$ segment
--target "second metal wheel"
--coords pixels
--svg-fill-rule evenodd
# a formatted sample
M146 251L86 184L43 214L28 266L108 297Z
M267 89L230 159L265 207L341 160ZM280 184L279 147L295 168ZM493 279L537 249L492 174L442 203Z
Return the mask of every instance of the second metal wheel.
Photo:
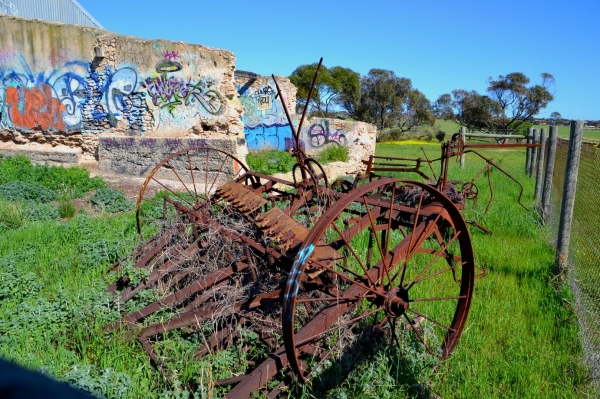
M464 328L471 302L474 274L474 259L469 233L462 217L454 204L440 192L421 182L383 178L359 187L336 202L313 228L300 248L288 277L284 296L282 321L286 352L292 369L300 380L305 381L326 362L341 356L366 334L382 333L391 337L399 328L410 331L426 352L443 360L451 354Z

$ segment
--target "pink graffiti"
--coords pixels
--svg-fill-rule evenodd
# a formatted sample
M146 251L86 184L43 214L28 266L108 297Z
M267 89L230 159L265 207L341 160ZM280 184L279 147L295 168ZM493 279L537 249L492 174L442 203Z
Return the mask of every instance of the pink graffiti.
M148 79L146 80L148 92L152 98L153 104L157 106L162 103L163 105L172 104L179 104L188 97L190 91L189 80L187 83L184 79L173 77L164 80L160 77L153 79Z
M50 86L42 83L39 87L34 87L30 89L20 86L19 87L11 86L6 89L6 100L7 114L13 126L28 129L34 129L38 127L42 130L55 129L65 131L65 124L62 118L62 112L66 109L60 100L52 97L52 90Z
M0 49L0 64L8 63L9 62L16 57L16 53L10 48L6 48L4 49Z
M64 47L59 47L52 51L50 56L48 58L49 63L54 66L61 64L63 64L69 61L69 58L68 49Z
M179 59L180 57L178 53L178 52L166 50L164 53L164 58L171 60L175 59Z

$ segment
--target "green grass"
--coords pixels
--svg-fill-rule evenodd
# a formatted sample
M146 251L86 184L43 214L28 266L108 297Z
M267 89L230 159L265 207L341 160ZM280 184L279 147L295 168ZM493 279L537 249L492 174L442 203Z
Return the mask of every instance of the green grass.
M589 140L600 141L600 130L595 130L583 129L583 136L584 140ZM558 126L558 137L568 138L570 135L570 126ZM546 137L548 137L550 126L548 125L534 125L533 128L539 129L545 129L546 133Z
M348 148L343 146L335 145L330 145L318 154L318 161L323 164L333 162L348 162Z
M435 124L435 126L447 134L447 139L449 139L449 135L459 132L460 125L454 122L450 121L446 121L438 119ZM594 130L584 129L583 134L584 139L600 141L600 130ZM558 136L561 137L568 138L570 134L570 126L558 126ZM538 129L545 129L546 133L546 137L548 137L550 126L548 125L534 125L531 127Z
M416 343L407 339L404 344L408 349L400 353L395 347L374 342L372 351L364 354L354 369L339 369L314 381L312 392L305 390L301 397L358 398L391 398L426 397L431 393L446 398L576 398L587 392L586 371L580 362L581 354L577 324L570 304L572 299L568 289L554 282L551 273L554 253L545 228L540 227L535 213L526 211L516 203L520 187L496 171L491 171L495 197L489 214L481 215L490 196L485 176L478 180L479 194L477 207L465 211L466 220L474 220L494 231L491 236L473 227L471 232L477 265L488 269L488 276L476 280L474 297L466 329L452 357L442 364L439 372L433 375ZM130 253L139 240L133 212L93 217L80 213L65 222L45 219L31 220L23 213L25 202L0 200L0 357L9 358L31 369L40 370L87 390L111 398L189 398L193 393L183 391L195 381L229 375L238 363L247 361L235 347L195 362L190 361L194 347L174 333L161 343L160 350L171 355L178 372L169 382L153 367L138 341L127 341L124 334L104 334L102 326L121 317L119 305L106 293L106 271L115 260ZM521 150L496 152L484 151L525 185L525 204L530 206L534 181L523 174L524 155ZM464 171L453 158L450 163L450 179L470 180L486 163L468 155ZM404 157L424 157L419 145L377 145L377 155ZM440 157L439 146L423 146L429 158ZM199 387L198 398L205 391ZM3 229L2 222L11 227Z
M247 165L251 170L260 173L270 175L276 173L286 173L291 171L293 166L295 163L295 158L285 151L274 150L270 150L266 150L254 151L250 151L246 158Z
M478 180L479 194L477 208L465 211L466 220L474 220L494 231L491 236L476 228L470 228L477 264L488 269L488 276L476 280L474 297L467 327L454 354L429 381L433 392L445 398L471 398L475 397L496 398L556 398L579 397L580 391L586 391L586 370L582 364L577 322L571 307L572 297L567 287L554 285L552 272L555 250L550 246L547 228L539 227L537 215L520 207L517 203L519 187L497 171L491 172L495 196L490 211L485 217L481 215L490 196L485 177ZM524 175L524 156L521 150L495 152L489 149L486 154L525 185L524 203L530 207L534 181ZM450 160L450 179L470 179L485 163L467 154L466 169L460 170L459 164ZM422 157L422 151L416 146L392 146L378 145L377 155ZM426 146L429 157L439 156L439 151Z

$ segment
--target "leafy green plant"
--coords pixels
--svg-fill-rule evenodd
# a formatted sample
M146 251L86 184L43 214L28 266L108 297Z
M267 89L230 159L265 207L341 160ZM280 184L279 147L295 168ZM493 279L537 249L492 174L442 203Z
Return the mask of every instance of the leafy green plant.
M293 166L296 163L295 158L285 151L275 150L261 150L259 151L250 151L246 158L246 160L250 169L256 172L270 175L276 173L286 173L291 171Z
M100 177L91 178L88 170L84 168L75 166L66 168L61 166L33 165L27 157L19 155L12 157L0 157L0 185L15 181L32 182L37 183L53 191L67 190L70 196L68 199L83 197L92 190L105 187L107 186L106 182Z
M318 159L320 163L327 163L340 161L341 162L348 162L348 148L343 146L335 145L330 145L324 149L319 155L319 159Z
M51 190L40 184L35 182L23 181L14 181L1 185L0 186L0 196L13 201L28 201L28 200L45 203L54 200L58 194L53 190Z
M111 213L121 212L130 210L134 208L133 202L127 199L121 191L109 188L99 188L96 192L89 200L96 210L104 210Z
M32 201L28 201L23 204L22 212L23 216L28 222L43 221L52 221L57 220L61 217L59 209L49 204L42 204L36 203Z
M93 394L98 397L121 399L125 396L132 386L132 382L129 376L122 372L117 372L110 368L106 368L102 370L97 366L84 364L86 365L74 365L68 373L64 376L64 380L75 387L83 391Z

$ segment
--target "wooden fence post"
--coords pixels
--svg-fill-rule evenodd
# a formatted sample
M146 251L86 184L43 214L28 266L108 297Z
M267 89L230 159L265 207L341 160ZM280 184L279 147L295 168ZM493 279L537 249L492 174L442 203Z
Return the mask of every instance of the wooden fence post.
M571 122L571 126L569 144L569 149L566 168L561 211L559 226L558 238L554 270L555 274L560 274L567 266L570 237L573 215L577 182L579 162L580 160L583 129L583 121L579 120Z
M528 176L529 174L531 159L531 155L532 149L527 147L526 152L525 172ZM528 130L526 142L527 144L531 144L533 136L533 128L529 128Z
M540 204L543 182L544 157L545 153L546 137L546 133L545 129L541 129L539 143L540 141L541 147L537 150L538 158L536 168L536 179L534 199L535 203Z
M543 220L547 223L550 215L550 205L552 185L552 180L554 171L554 167L557 144L558 136L558 126L551 126L548 141L548 149L545 174L541 208Z
M466 127L461 127L460 130L460 137L464 144L465 140ZM461 169L464 168L465 161L465 157L464 152L460 155L460 165Z
M535 169L537 158L537 148L532 148L528 173L529 177L533 177L536 170ZM537 129L533 129L532 145L533 144L538 144L539 140L538 131Z

